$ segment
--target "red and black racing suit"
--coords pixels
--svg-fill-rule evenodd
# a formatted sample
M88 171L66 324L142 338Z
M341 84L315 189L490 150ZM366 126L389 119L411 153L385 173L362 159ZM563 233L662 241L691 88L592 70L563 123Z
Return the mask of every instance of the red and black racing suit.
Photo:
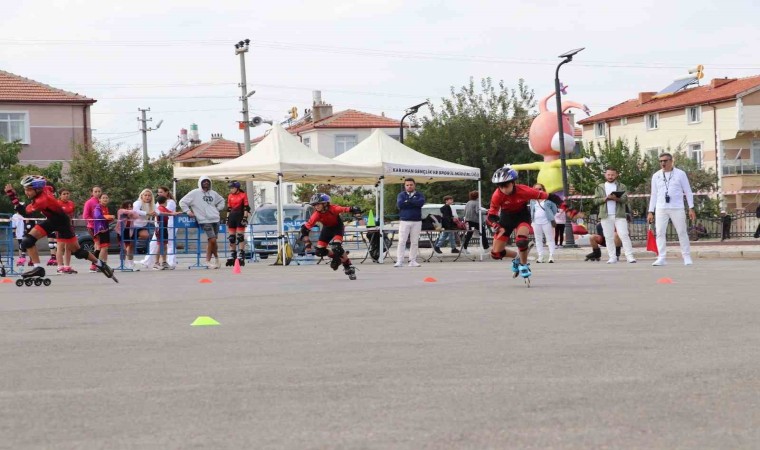
M76 242L76 238L70 217L57 199L53 196L53 188L50 186L45 186L25 207L13 199L16 198L15 192L10 191L6 193L15 205L17 211L21 214L30 214L34 212L39 212L47 218L43 221L35 225L33 229L38 230L42 237L47 236L55 232L58 234L58 240L63 243L71 243Z
M524 225L530 227L531 219L530 212L528 208L530 201L536 199L541 200L550 198L548 193L523 185L515 184L511 194L504 194L498 187L494 192L492 196L488 213L487 222L488 226L492 228L498 225L501 229L494 237L495 240L508 242L511 234L514 230Z

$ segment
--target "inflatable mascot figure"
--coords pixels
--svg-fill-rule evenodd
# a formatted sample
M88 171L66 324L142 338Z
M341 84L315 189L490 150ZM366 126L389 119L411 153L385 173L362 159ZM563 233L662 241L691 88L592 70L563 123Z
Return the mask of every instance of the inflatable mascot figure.
M556 94L553 92L539 101L539 114L532 122L529 132L529 148L534 153L543 156L544 161L522 164L513 164L512 168L516 170L539 170L537 181L545 187L547 193L555 193L561 196L563 188L560 155L560 144L559 139L564 139L566 152L571 152L575 145L572 126L568 115L564 114L568 109L573 108L581 109L588 115L590 111L587 106L571 101L563 101L561 105L563 116L563 130L558 130L557 113L552 109L547 108L546 103ZM589 161L582 159L566 159L566 165L571 166L583 165ZM562 86L562 93L566 95L566 86Z

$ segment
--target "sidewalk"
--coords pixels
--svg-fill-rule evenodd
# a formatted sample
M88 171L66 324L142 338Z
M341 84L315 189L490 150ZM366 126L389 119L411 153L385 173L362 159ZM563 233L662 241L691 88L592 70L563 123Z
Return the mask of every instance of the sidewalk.
M703 241L691 242L691 253L692 259L724 259L728 258L755 259L760 260L760 239L744 239L746 240L714 241ZM592 250L589 245L578 248L557 248L554 259L565 260L584 260L586 255ZM655 259L656 255L652 252L646 251L646 243L634 243L634 254L637 259ZM676 242L668 242L667 249L667 258L681 258L680 245ZM607 255L606 249L602 248L602 259L606 260Z

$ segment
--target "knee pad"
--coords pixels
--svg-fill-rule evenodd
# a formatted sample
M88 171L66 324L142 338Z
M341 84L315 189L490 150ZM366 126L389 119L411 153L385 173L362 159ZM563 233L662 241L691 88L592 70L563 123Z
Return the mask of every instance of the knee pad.
M503 251L496 253L498 252L491 251L491 258L495 260L499 260L503 259L506 255L506 250L501 250Z
M338 258L342 257L345 252L345 251L340 243L336 243L332 245L333 256L334 258Z
M245 240L244 234L242 233L237 233L236 235L236 239L238 244L243 243Z
M19 247L21 251L25 251L30 248L32 248L35 246L38 239L28 234L21 239L21 240Z
M529 247L529 240L527 236L522 235L518 235L516 238L515 242L516 246L520 251L527 250Z
M83 259L87 259L90 253L80 247L78 250L73 253L73 256L78 259L82 260Z
M323 247L316 247L315 252L315 256L319 257L323 257L328 256L329 252L327 248Z
M231 245L235 245L237 241L236 242L236 238L235 234L231 234L228 236L228 240L230 244Z

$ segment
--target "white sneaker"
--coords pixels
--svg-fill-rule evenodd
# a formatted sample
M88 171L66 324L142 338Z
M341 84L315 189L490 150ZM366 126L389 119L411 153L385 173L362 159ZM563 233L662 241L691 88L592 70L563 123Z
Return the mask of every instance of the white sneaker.
M421 265L416 261L410 261L408 265L410 267L420 267Z
M463 248L461 252L462 254L466 255L470 255L470 253L468 249L464 248Z
M665 266L666 264L666 260L663 258L657 258L652 264L652 266Z
M684 259L684 265L687 266L693 265L693 264L692 260L690 256L684 256L683 261Z
M541 256L537 256L535 260L536 263L543 263L544 261L543 255L539 255Z
M215 269L219 269L220 267L220 263L219 258L215 258L215 263L213 268Z
M403 262L399 260L399 261L394 264L394 267L403 267Z
M554 263L555 262L553 258L554 257L550 255L548 261L546 262L550 263Z
M206 261L206 266L207 264L208 269L218 269L218 265L216 265L213 261L209 260L210 261Z
M637 260L632 256L630 257L628 257L627 260L628 263L637 263Z
M617 257L613 257L608 259L607 264L616 264L618 261Z

